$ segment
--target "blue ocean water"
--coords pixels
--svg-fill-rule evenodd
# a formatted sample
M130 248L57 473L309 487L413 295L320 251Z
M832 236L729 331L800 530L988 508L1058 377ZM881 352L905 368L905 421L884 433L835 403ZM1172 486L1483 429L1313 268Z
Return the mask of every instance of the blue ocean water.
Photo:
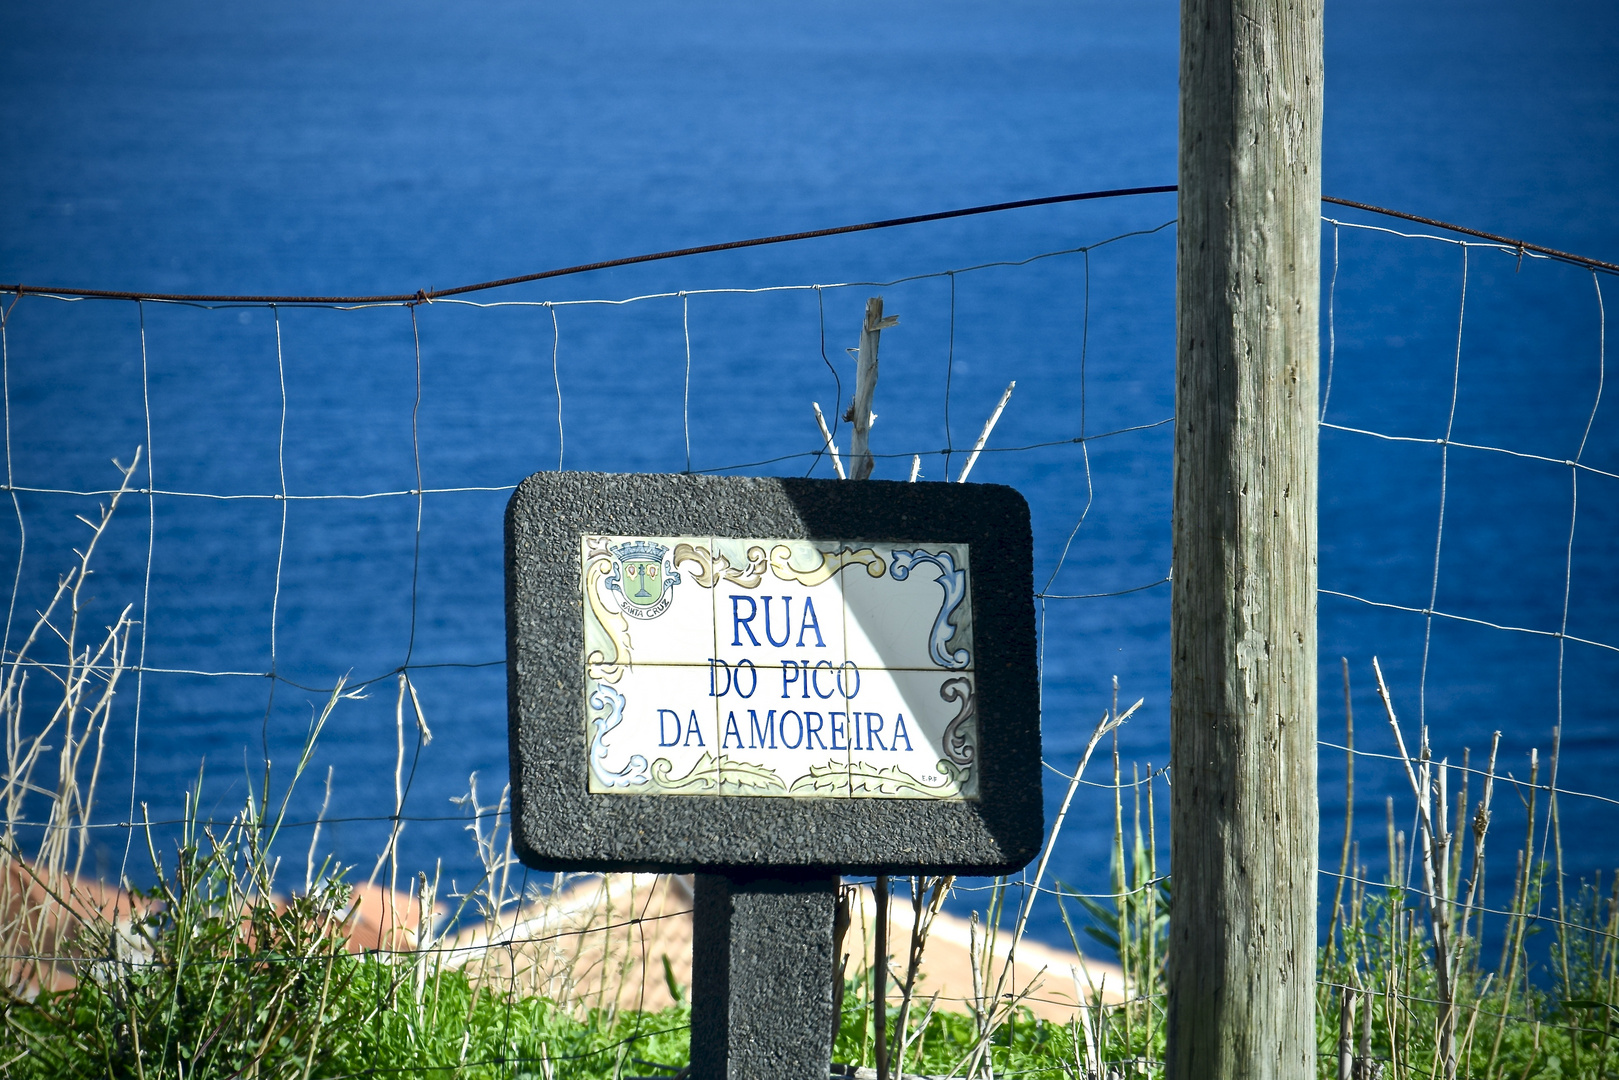
M7 300L8 469L20 491L17 516L0 513L0 566L22 558L20 621L65 571L94 497L140 445L159 491L227 495L353 496L457 488L416 498L130 498L106 541L89 622L147 604L137 743L134 684L124 684L106 751L100 820L123 821L134 802L171 821L206 758L203 811L228 818L271 757L282 779L324 687L346 672L373 685L335 712L293 810L313 818L327 766L335 778L325 841L368 874L394 804L396 671L407 659L435 739L406 758L410 779L401 862L469 882L476 865L458 796L474 771L487 802L507 773L500 519L509 485L541 468L677 471L692 469L831 474L810 454L818 444L809 403L846 401L859 310L879 291L902 324L884 337L877 475L903 478L916 451L928 480L952 475L1007 380L1019 386L972 478L1016 485L1034 507L1038 589L1057 595L1112 593L1160 582L1169 570L1170 427L1173 404L1173 196L1142 197L1010 213L601 272L472 297L558 306L319 309ZM4 18L0 282L210 293L406 293L647 251L1054 193L1174 182L1177 15L1174 4L592 5L87 5L11 5ZM1369 677L1380 656L1408 734L1425 718L1438 755L1479 757L1500 729L1502 767L1520 777L1562 724L1560 787L1614 795L1619 646L1619 425L1601 387L1604 280L1574 267L1364 228L1432 233L1371 215L1328 209L1323 374L1331 376L1322 443L1322 738L1341 741L1339 655L1350 659L1360 748L1393 751ZM1612 260L1619 258L1619 16L1605 4L1341 4L1329 7L1325 190ZM1044 721L1048 761L1069 771L1119 677L1123 702L1146 701L1119 741L1124 772L1167 762L1168 590L1161 587L1044 605ZM1085 789L1068 823L1051 873L1084 892L1107 889L1112 792ZM1613 803L1567 796L1559 807L1574 877L1619 864ZM1372 874L1379 877L1384 796L1408 826L1411 797L1393 763L1371 758L1357 766L1357 813ZM1324 865L1337 866L1342 755L1322 752ZM1508 892L1517 800L1503 796L1488 897ZM96 862L116 872L126 833L107 830ZM904 280L899 284L762 292L704 291ZM1036 909L1036 933L1064 938L1054 904Z

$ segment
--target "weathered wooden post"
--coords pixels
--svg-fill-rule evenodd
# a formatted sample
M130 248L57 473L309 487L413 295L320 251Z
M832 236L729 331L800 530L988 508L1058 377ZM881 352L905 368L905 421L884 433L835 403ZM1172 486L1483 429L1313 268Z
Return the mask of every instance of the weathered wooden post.
M858 352L856 383L849 409L844 418L852 424L849 479L861 480L869 478L875 465L869 448L869 430L875 418L872 406L879 368L878 351L881 331L898 324L898 317L883 315L883 297L868 298Z
M1316 558L1320 147L1322 108L1322 10L1320 0L1182 0L1180 87L1176 414L1172 628L1172 843L1174 902L1169 953L1168 1076L1173 1080L1315 1076L1314 995L1317 875L1316 714Z

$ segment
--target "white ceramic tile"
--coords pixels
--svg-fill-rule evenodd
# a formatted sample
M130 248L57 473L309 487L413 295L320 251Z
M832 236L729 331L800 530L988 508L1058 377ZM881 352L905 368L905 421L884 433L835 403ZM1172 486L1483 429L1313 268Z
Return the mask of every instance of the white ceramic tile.
M897 668L971 670L973 661L969 559L966 544L929 544L879 548L888 567L884 577L874 579L863 574L847 576L844 582L845 615L848 658L863 669Z
M974 798L978 789L977 753L979 742L973 699L974 681L971 673L906 670L867 670L850 706L852 728L850 759L851 794L857 798Z
M879 562L874 551L856 563L836 545L817 545L804 541L715 539L715 550L730 568L715 586L715 657L730 664L745 658L756 665L815 664L828 660L834 668L844 661L844 621L839 577L846 574L864 573Z
M634 794L715 794L719 780L719 743L715 720L716 699L710 692L710 667L704 666L636 665L623 669L616 682L587 679L587 735L590 755L589 788L590 792Z
M744 657L734 662L716 661L711 664L713 693L724 706L735 704L745 707L763 703L773 707L796 708L831 708L844 697L847 688L858 684L859 673L828 659L776 665L761 666Z
M977 794L975 719L955 723L971 690L972 637L965 545L902 546L898 557L888 545L668 536L583 538L583 589L594 589L595 605L586 604L587 733L592 740L591 792L838 798L970 798ZM652 573L627 573L636 556ZM619 589L608 588L608 574L617 570ZM962 701L940 696L947 685Z
M581 540L587 652L599 651L605 656L627 644L628 662L640 666L655 664L705 664L713 653L713 591L702 586L692 561L676 559L686 548L708 545L708 538L674 537L585 537Z
M758 693L752 699L720 698L716 725L723 754L722 775L725 794L744 795L843 798L847 792L846 775L849 733L846 706L841 694L824 701L799 699L796 693L784 701L777 693ZM764 672L779 684L779 669Z

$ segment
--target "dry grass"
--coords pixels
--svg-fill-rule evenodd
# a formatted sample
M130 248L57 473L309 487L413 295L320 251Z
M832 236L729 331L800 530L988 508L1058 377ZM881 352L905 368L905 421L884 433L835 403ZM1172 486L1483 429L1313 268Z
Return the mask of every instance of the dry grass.
M5 772L0 791L0 949L5 950L5 990L13 996L29 997L43 988L57 988L73 977L63 961L76 955L85 930L92 920L115 925L132 914L120 891L83 879L82 870L89 846L89 828L112 703L125 670L132 626L131 607L125 607L111 625L90 633L84 619L92 559L139 464L139 451L127 467L120 465L120 486L94 520L81 517L91 534L19 646L5 658L0 689L0 721L6 730ZM49 715L39 722L30 700L42 685L51 705ZM55 663L35 662L35 652L55 652ZM7 614L6 638L9 647L14 610Z

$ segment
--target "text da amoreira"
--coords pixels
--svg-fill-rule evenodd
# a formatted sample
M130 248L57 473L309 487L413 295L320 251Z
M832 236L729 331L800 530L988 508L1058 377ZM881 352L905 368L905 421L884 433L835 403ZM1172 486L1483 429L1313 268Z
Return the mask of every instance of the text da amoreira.
M829 661L784 661L778 669L782 699L807 699L816 704L784 708L744 706L728 709L721 707L724 717L719 749L844 750L902 752L914 750L910 727L902 711L889 715L874 709L858 709L862 673L853 661L836 666ZM731 663L711 657L709 697L753 699L760 690L759 670L746 658ZM707 747L697 709L657 708L660 747Z

